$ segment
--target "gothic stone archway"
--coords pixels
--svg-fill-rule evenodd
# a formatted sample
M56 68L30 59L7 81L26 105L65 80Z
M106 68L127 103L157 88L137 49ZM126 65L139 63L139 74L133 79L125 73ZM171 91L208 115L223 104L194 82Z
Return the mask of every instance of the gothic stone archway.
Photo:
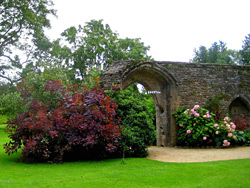
M217 96L225 93L227 97L221 101L222 112L229 113L229 106L237 97L242 96L246 101L250 101L250 66L236 66L226 65L204 64L185 63L175 62L138 61L118 61L111 64L108 70L103 73L101 77L102 82L105 89L110 89L113 83L121 85L122 89L135 82L141 83L147 90L160 91L160 94L152 94L156 106L157 132L157 145L166 146L172 146L176 145L177 129L174 119L172 115L179 107L191 107L196 104L203 106L205 105L209 98Z
M171 95L173 95L174 89L176 86L176 81L174 77L165 69L154 64L150 63L141 63L136 66L129 69L122 74L122 80L121 85L122 89L124 89L131 84L136 82L141 84L149 91L156 91L152 95L155 104L156 112L156 120L157 142L157 146L165 146L169 143L174 144L175 142L175 136L170 135L175 135L176 129L173 122L171 127L171 122L172 122L170 110L172 101L170 99Z

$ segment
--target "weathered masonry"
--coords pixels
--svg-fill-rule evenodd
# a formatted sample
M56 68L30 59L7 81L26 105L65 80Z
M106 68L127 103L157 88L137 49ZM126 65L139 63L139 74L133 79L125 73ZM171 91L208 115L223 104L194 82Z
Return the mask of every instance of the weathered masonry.
M242 113L250 115L250 66L216 65L218 64L197 64L191 63L169 62L143 61L118 61L111 64L108 70L103 73L101 77L104 88L109 89L111 88L112 84L120 84L121 88L124 89L131 84L136 83L140 83L149 91L153 91L151 94L154 100L156 111L156 115L157 145L162 146L174 146L176 143L177 132L178 126L175 125L175 121L172 115L179 107L193 107L196 103L203 107L209 99L216 96L221 95L225 96L221 102L221 110L226 113L232 116Z

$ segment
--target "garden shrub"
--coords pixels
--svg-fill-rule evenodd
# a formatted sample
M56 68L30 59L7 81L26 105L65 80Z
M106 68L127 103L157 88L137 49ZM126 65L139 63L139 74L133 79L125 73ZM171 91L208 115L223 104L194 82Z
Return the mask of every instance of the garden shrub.
M244 131L245 135L245 145L250 146L250 127L249 129Z
M237 135L234 135L236 125L229 120L231 118L225 117L223 122L216 123L214 119L214 114L209 112L207 109L203 108L196 104L192 109L185 108L181 108L177 110L177 111L174 115L176 119L176 124L179 126L177 142L178 142L178 145L185 146L197 147L206 146L229 146L233 142L237 142Z
M217 124L215 124L217 129L216 128L215 136L216 146L223 146L227 147L228 146L237 144L240 139L241 135L239 134L237 134L236 127L236 126L231 120L229 117L225 117L224 119Z
M1 114L6 115L12 118L16 116L17 114L22 113L27 110L27 106L28 107L31 100L33 99L47 104L48 102L49 101L53 103L55 98L54 94L49 92L48 90L44 90L44 86L46 85L48 79L49 80L61 80L61 83L65 86L71 85L69 80L70 80L68 76L67 75L68 70L63 69L61 68L52 67L48 68L45 68L43 72L38 73L34 72L29 72L23 80L19 83L15 89L8 89L8 92L1 92L0 99L0 108L4 109ZM25 92L29 92L29 96L25 94ZM25 101L23 100L23 96L27 100Z
M140 93L137 88L136 84L134 84L129 86L126 90L116 91L112 91L110 94L111 98L118 104L117 114L121 119L122 130L120 139L119 140L119 149L116 156L120 157L122 156L129 157L143 157L148 155L147 147L155 142L156 138L155 117L155 110L151 100L150 101L151 96L146 94Z
M105 95L104 90L97 88L89 89L84 86L82 87L72 86L66 88L62 86L61 82L48 81L44 88L51 95L57 95L52 106L51 103L45 104L34 99L30 102L28 111L19 115L13 120L8 123L7 128L11 141L4 146L6 153L11 154L22 148L22 159L27 162L32 161L61 162L68 156L73 153L80 159L91 158L102 158L116 150L118 145L118 140L120 136L119 120L116 115L116 111L117 105L109 96ZM30 96L29 90L20 86L21 94L27 98Z
M213 118L214 116L215 121L219 121L222 117L221 105L221 101L226 98L228 98L228 95L224 93L221 93L213 97L210 97L204 107L206 109L213 113L214 114Z
M8 121L14 117L10 115L4 115L0 114L0 124L7 124Z
M25 111L25 109L22 103L23 103L23 100L21 96L20 92L16 91L15 92L11 92L6 94L2 94L0 97L0 108L1 106L0 114L5 115L10 117L15 116L19 113L21 113Z
M240 114L240 115L233 118L232 120L236 125L237 123L237 130L239 130L244 131L250 128L250 117L249 117L245 114Z

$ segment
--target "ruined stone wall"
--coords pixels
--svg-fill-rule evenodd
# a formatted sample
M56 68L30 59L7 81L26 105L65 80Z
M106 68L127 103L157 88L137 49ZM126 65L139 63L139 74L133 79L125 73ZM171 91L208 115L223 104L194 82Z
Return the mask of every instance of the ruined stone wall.
M173 74L177 81L178 85L176 88L178 94L179 100L179 104L182 108L182 106L192 107L194 104L198 104L204 106L209 98L218 96L219 95L224 95L225 97L221 102L222 111L228 114L229 106L232 101L238 97L244 98L248 101L250 101L250 66L237 66L227 65L205 64L182 63L164 62L157 62L160 64Z
M158 133L157 140L157 145L165 146L174 145L176 144L177 130L174 119L172 115L179 107L192 107L197 104L204 106L212 97L223 96L221 103L221 111L225 113L221 115L233 113L240 113L242 112L250 114L250 66L217 65L215 64L197 64L191 63L169 62L142 61L120 61L112 63L108 70L104 72L101 76L102 83L105 89L110 89L113 84L120 84L123 90L130 84L137 82L142 83L147 89L154 90L160 90L161 94L152 94L156 108L156 128Z
M249 101L250 101L250 66L221 65L215 64L197 64L191 63L169 62L158 62L152 61L151 64L156 64L169 71L175 78L177 82L176 92L178 96L177 104L181 107L186 106L191 108L194 104L198 104L204 106L210 97L214 97L221 94L225 94L226 97L222 100L222 110L227 113L228 113L229 106L234 99L238 97L242 97ZM101 78L103 81L105 88L108 89L111 87L112 83L122 84L122 75L132 67L136 67L137 62L129 61L121 61L119 62L115 62L111 65L109 70L104 73Z

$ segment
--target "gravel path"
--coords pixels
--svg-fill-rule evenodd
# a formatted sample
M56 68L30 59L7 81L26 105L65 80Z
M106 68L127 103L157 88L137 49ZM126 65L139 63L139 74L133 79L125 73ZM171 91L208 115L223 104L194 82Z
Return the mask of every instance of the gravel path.
M148 159L149 159L166 162L179 162L177 163L186 162L196 162L217 161L224 160L241 159L250 158L250 147L246 146L227 148L215 149L217 148L207 149L187 149L171 147L161 147L153 146L148 148L149 154Z

